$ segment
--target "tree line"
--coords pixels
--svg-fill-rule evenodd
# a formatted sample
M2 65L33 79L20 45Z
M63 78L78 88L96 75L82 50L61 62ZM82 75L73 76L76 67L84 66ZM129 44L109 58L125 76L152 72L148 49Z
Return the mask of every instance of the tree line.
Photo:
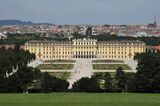
M99 41L114 41L129 40L138 40L142 41L146 43L146 45L152 46L156 46L160 44L160 37L125 37L116 35L112 35L108 33L108 34L93 35L83 35L76 33L74 33L73 36L72 40L73 39L82 39L87 37L88 38L97 39Z
M37 68L28 67L27 64L32 61L35 60L35 55L29 52L22 49L21 50L19 46L17 46L13 49L9 48L10 49L5 49L5 47L1 47L0 50L0 93L10 93L35 92L54 92L67 91L68 89L69 83L65 80L59 79L52 76L47 73L41 73L40 70L36 69ZM16 70L15 72L12 70Z
M32 33L18 34L20 33L10 34L11 33L7 34L7 38L5 39L0 39L0 43L1 45L4 44L10 44L19 45L23 45L27 42L31 40L51 40L64 41L69 40L69 39L65 37L65 36L61 34L62 35L54 34L48 34L50 35L37 33Z
M107 73L99 73L94 75L90 78L83 78L73 84L73 86L72 90L76 92L123 92L121 93L127 92L131 92L136 93L134 92L141 93L160 93L160 52L158 53L153 53L149 52L151 53L144 53L138 54L135 56L135 60L139 61L138 62L137 72L135 73L125 73L121 67L120 67L117 69L115 74Z
M22 49L21 50L19 46L15 46L15 47L13 50L12 48L6 49L5 47L1 47L0 50L0 74L5 74L6 71L8 71L8 73L11 73L13 69L16 69L17 67L25 65L29 62L35 59L36 58L34 54L32 54L28 51L26 51Z
M66 38L68 37L62 34L48 34L50 35L42 34L27 33L25 34L9 34L7 35L7 39L0 39L0 44L7 44L24 45L27 41L34 40L52 40L65 41L69 41L69 38ZM110 41L117 40L115 41L126 40L139 40L144 42L148 45L151 46L155 46L160 44L160 37L124 37L116 35L112 35L108 33L109 34L102 34L98 35L94 36L96 35L91 35L90 30L91 29L87 29L86 34L87 35L82 35L78 33L76 33L76 32L72 34L72 39L78 39L87 38L85 37L90 38L97 39L99 41Z

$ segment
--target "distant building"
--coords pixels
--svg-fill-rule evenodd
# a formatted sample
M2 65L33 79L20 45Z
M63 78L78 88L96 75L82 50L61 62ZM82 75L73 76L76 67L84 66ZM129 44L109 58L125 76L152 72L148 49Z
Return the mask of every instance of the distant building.
M0 34L0 39L6 39L7 37L5 34L1 33Z
M0 49L1 47L5 47L5 49L9 49L9 48L13 49L17 46L13 44L2 44L4 45L0 45ZM25 49L25 46L20 46L20 49Z
M136 37L148 37L148 33L146 32L137 32L135 36Z
M153 52L157 53L159 51L160 53L160 45L158 46L148 46L147 48L147 52Z
M157 28L158 27L157 24L156 18L155 18L153 23L148 24L147 27L150 28Z
M15 45L9 45L5 44L7 45L0 45L0 49L1 47L5 47L6 49L13 48L11 49L15 48Z
M144 42L140 41L98 41L94 39L75 39L71 41L60 41L62 42L56 41L30 41L25 44L24 47L25 50L28 50L36 55L37 59L60 59L79 58L91 58L110 59L133 59L135 54L138 53L146 52L146 45Z

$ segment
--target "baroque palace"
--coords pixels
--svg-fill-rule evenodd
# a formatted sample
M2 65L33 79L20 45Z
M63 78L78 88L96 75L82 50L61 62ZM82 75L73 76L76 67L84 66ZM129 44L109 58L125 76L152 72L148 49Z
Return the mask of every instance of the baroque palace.
M87 39L83 38L85 39L75 39L71 41L35 41L33 40L26 43L24 47L26 51L27 50L30 51L30 52L35 54L37 59L63 59L82 58L89 58L108 59L133 59L135 54L138 53L146 52L146 45L144 42L140 41L123 41L125 40L119 41L98 41L94 39Z

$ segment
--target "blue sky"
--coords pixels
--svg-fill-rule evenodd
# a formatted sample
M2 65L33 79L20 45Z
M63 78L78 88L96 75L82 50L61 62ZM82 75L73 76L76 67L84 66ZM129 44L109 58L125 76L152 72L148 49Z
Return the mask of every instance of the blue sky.
M160 16L160 10L159 3L160 5L160 0L0 0L0 20L5 19L19 19L27 21L40 22L49 22L57 24L146 24L153 21L153 17L157 17L158 22L159 22Z

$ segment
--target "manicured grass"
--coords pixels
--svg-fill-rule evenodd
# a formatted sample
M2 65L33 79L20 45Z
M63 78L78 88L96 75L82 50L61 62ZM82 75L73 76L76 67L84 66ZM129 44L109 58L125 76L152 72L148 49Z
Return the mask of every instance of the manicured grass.
M53 70L51 69L56 70L65 70L72 69L74 65L75 64L41 64L36 67L37 68L41 70Z
M77 61L74 60L47 60L43 62L56 63L73 63Z
M100 63L124 63L124 61L122 60L94 60L91 62Z
M57 78L64 79L68 79L71 73L69 72L51 72L53 73L48 73L51 75Z
M85 93L54 93L52 94L0 94L0 106L160 106L160 94L113 94L102 93L98 94L94 93L89 94Z
M124 70L132 70L131 67L130 67L126 64L93 64L93 69L98 70L114 70L118 69L118 67L124 68L122 69Z
M128 76L132 76L136 73L132 72L126 72L124 73ZM106 72L94 72L93 75L101 75L105 73ZM116 74L116 72L107 72L110 73L110 74L113 78Z

